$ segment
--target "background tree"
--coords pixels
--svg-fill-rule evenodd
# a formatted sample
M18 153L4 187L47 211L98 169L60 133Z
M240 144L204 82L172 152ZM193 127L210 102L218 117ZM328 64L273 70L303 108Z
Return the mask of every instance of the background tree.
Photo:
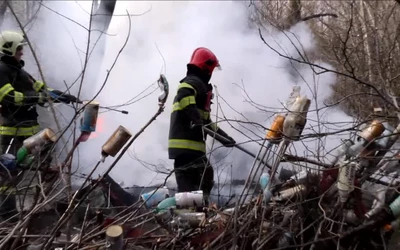
M337 103L347 114L360 119L367 119L374 107L379 107L383 108L384 115L390 119L397 118L393 113L398 109L393 105L392 96L400 96L400 90L396 85L400 80L400 60L398 56L400 52L400 1L355 1L351 0L343 1L333 1L329 0L315 1L290 0L288 1L267 1L253 2L251 6L254 10L254 21L260 24L268 23L281 30L288 30L294 25L300 22L307 22L312 30L318 46L316 51L308 56L312 61L319 60L328 63L334 67L338 77L336 83L333 87L334 93L330 99L331 103Z

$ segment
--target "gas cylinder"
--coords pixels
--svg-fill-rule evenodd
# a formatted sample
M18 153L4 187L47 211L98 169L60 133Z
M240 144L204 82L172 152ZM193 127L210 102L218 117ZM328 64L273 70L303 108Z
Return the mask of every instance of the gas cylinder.
M361 137L365 140L369 142L378 137L382 135L382 134L385 130L385 128L381 121L377 120L373 120L369 126L364 129L363 130L359 135Z
M272 124L265 137L266 139L272 143L278 143L282 138L283 125L285 120L285 117L282 115L276 115L274 120Z
M288 113L284 121L283 126L283 134L287 137L292 140L299 140L302 132L305 126L307 119L307 113L311 104L311 100L304 96L298 96L295 100Z
M130 138L131 138L132 134L124 127L120 125L109 138L102 147L102 151L101 153L103 162L105 157L110 156L114 157Z
M80 130L83 132L94 132L96 129L97 120L99 109L99 103L95 101L90 102L84 104L87 106L85 106L83 116L81 120L81 125Z

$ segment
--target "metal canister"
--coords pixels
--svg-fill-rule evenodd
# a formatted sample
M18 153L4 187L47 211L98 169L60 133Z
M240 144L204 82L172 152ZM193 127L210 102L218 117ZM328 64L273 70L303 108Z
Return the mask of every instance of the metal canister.
M93 132L96 130L96 126L99 109L99 103L95 101L91 101L93 102L85 103L86 107L85 105L83 116L81 120L81 125L80 130L83 132Z
M299 197L299 198L307 192L307 190L306 186L301 184L291 188L280 191L278 195L274 197L273 198L274 201L282 201L291 199L297 197L295 198Z
M382 134L385 130L385 128L381 121L377 120L373 120L370 125L366 128L360 133L360 137L369 142L378 137L382 135Z
M111 156L114 157L121 149L131 137L132 135L126 128L120 125L109 138L106 142L102 147L102 151L101 153L103 157Z
M44 145L49 142L55 142L57 138L53 130L49 128L47 128L40 131L34 135L28 138L23 141L23 146L29 151L30 151L36 147L40 147Z
M282 138L283 125L284 123L285 117L282 115L277 115L274 120L270 128L267 133L265 138L271 142L279 142Z

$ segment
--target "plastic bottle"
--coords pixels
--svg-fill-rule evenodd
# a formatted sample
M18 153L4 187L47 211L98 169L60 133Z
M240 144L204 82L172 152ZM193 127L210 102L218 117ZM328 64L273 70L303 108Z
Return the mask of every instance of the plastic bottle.
M365 140L369 142L382 135L382 134L385 130L385 128L381 121L377 120L373 120L369 126L368 126L361 132L359 136L363 138Z
M376 190L375 195L376 193L376 199L374 199L373 203L370 210L365 214L365 217L370 218L374 215L380 212L382 207L385 205L387 188L385 188L387 187Z
M272 143L278 143L282 138L283 125L285 120L285 116L279 114L277 115L276 115L274 120L270 128L266 134L265 139Z
M379 170L380 173L384 173L386 174L390 173L394 171L398 168L398 166L400 163L400 155L398 154L397 153L394 157L394 160L389 160L385 163L384 164Z
M18 149L16 156L16 160L17 164L21 164L26 158L29 154L29 153L27 148L22 146L22 147Z
M273 197L273 200L276 201L282 201L290 199L298 195L299 196L300 196L306 193L307 189L305 185L297 185L297 186L287 189L280 191L278 195Z
M169 197L160 202L155 209L155 212L158 213L162 212L170 208L172 208L176 207L176 201L175 197Z
M345 164L340 166L339 170L337 186L339 194L340 200L343 203L347 201L349 195L354 189L354 183L356 167L356 163L354 162L345 161Z
M287 180L286 185L302 184L303 183L306 181L307 181L309 173L307 170L303 170L298 173L292 176Z
M342 145L337 148L335 152L334 158L331 162L332 167L333 166L337 163L339 159L347 154L348 154L349 150L352 145L354 145L354 142L350 140L344 140Z
M176 206L183 207L199 207L204 205L204 199L202 190L197 190L199 191L186 192L176 193L175 196L176 202Z
M400 196L398 196L389 206L392 212L394 217L396 218L399 217L400 213Z
M364 149L367 142L363 139L361 139L361 140L357 142L348 149L348 155L351 157L355 157L359 155Z
M259 183L261 187L261 188L263 191L266 187L269 181L270 175L267 173L263 173L260 178Z
M160 202L164 200L169 197L169 192L168 188L164 187L162 188L156 189L149 192L141 195L141 199L146 202L145 203L148 208L152 207L156 205Z
M376 140L376 144L381 148L386 148L388 144L390 139L390 135L394 134L393 133L394 128L389 125L388 122L384 122L383 124L385 128L385 129L382 134L380 139Z
M185 222L187 222L190 226L195 227L199 226L200 222L202 222L206 217L205 213L203 212L195 213L197 212L184 212L180 213L177 211L176 211L178 215L179 220Z
M10 154L4 154L0 156L0 161L1 163L7 170L12 171L16 170L17 169L16 158L14 155Z
M23 141L23 145L29 152L33 150L33 149L37 147L41 147L47 143L50 142L55 142L57 138L53 130L49 128L46 128L31 136Z
M301 97L297 97L291 108L284 121L283 128L283 134L287 137L292 140L299 140L302 132L305 126L307 119L307 113L309 109L311 101L310 99L309 99L305 96L299 96Z

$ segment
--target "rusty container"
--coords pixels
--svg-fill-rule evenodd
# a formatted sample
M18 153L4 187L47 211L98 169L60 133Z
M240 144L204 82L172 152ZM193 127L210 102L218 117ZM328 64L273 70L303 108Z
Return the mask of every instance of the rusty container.
M271 142L279 142L282 138L283 125L285 120L285 117L282 115L277 115L274 120L270 128L267 133L265 138Z
M385 130L385 128L381 121L377 120L373 120L370 125L366 128L360 133L360 137L361 137L367 141L369 142L382 135L382 134Z
M109 138L106 142L102 147L102 156L105 157L110 156L115 157L115 156L121 149L131 137L132 135L126 128L120 125Z

